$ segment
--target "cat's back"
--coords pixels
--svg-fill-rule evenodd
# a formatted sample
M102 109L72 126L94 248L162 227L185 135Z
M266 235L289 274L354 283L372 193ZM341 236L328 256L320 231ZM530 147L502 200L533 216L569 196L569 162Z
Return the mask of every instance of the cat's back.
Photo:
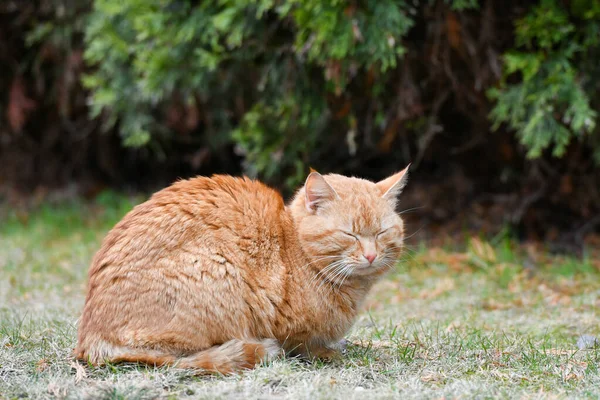
M237 249L251 255L258 252L272 250L273 239L280 235L285 223L282 219L285 207L282 197L277 191L255 180L224 175L215 175L211 177L198 177L187 180L182 180L156 193L147 201L135 207L109 232L96 256L90 274L104 265L115 264L131 265L132 262L144 262L148 259L174 257L179 253L186 253L202 248L211 248L229 253Z
M179 181L169 187L157 192L150 200L151 206L159 209L166 208L187 217L196 222L201 221L209 225L198 224L199 229L217 229L224 228L224 225L213 226L212 223L223 223L230 229L243 229L255 223L264 223L275 222L285 206L282 197L278 192L258 181L252 180L246 177L239 178L226 175L214 175L210 177L197 177L192 179Z

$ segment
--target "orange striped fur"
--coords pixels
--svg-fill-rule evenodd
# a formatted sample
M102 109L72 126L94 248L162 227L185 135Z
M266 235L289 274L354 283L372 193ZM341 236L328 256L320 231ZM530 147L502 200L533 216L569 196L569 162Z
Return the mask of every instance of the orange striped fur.
M75 357L96 364L111 362L139 362L158 366L165 365L211 372L228 373L250 368L284 351L311 357L329 358L335 355L335 345L350 328L365 296L375 281L393 266L402 251L403 223L395 208L396 199L406 180L406 169L378 183L332 174L323 176L313 171L289 205L272 189L257 181L226 176L201 177L180 181L157 193L126 215L106 236L90 267L87 297L79 326Z

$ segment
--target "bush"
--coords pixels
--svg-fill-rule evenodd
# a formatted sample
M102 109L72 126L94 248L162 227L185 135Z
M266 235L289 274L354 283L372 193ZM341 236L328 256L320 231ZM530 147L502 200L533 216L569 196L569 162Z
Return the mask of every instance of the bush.
M95 117L107 110L106 127L110 128L118 121L124 144L129 146L166 145L175 131L196 136L213 146L234 141L245 160L246 173L273 180L288 175L295 184L324 145L323 136L334 135L347 142L350 154L356 152L357 120L368 116L334 110L341 101L353 103L352 97L363 96L374 103L390 94L386 83L396 75L407 49L403 42L419 17L434 7L430 1L373 0L358 2L307 0L265 0L193 1L96 0L86 33L86 59L98 68L83 80L92 91L92 113ZM577 0L567 9L555 0L542 0L515 23L515 46L504 54L503 76L499 86L489 89L489 96L497 102L490 115L497 129L503 122L515 131L531 158L539 157L546 148L552 147L554 156L562 156L573 138L584 139L596 149L596 157L600 161L600 147L595 131L597 114L594 110L598 65L595 61L599 46L600 6L599 0ZM454 13L446 12L450 45L461 46L461 27ZM176 97L185 109L174 116L188 115L186 125L169 117L168 105ZM446 1L453 11L478 8L477 0ZM375 111L375 135L381 137L386 128L384 108ZM405 122L415 124L417 133L426 136L426 125L418 122L423 113ZM366 79L376 81L365 91L352 86Z
M553 146L552 155L559 157L564 155L572 139L586 140L594 148L596 161L600 165L600 145L596 126L600 69L597 61L600 54L600 0L580 0L571 2L570 10L565 8L555 0L542 0L527 15L517 21L515 35L517 48L507 52L504 57L504 75L500 87L489 90L491 97L497 101L491 115L496 127L504 121L516 132L522 144L528 148L528 157L539 158L543 150ZM508 79L516 75L515 83L507 83Z
M357 117L348 112L341 121L336 121L332 111L350 85L368 74L382 80L360 96L379 97L386 95L383 83L391 77L406 50L403 40L414 23L414 15L418 12L414 3L394 0L373 0L355 3L336 0L322 1L274 0L191 1L97 0L86 33L86 59L98 68L84 79L85 85L92 90L92 115L97 116L107 110L106 128L111 128L117 121L125 145L142 146L154 143L164 146L177 130L182 134L192 134L214 146L233 140L245 159L246 172L272 181L290 175L289 184L297 183L323 142L321 136L347 134L349 141L356 133L353 126ZM185 127L170 117L167 105L175 97L185 106L184 114L200 114ZM454 8L474 7L474 1L453 1ZM378 110L377 120L382 120L384 110Z

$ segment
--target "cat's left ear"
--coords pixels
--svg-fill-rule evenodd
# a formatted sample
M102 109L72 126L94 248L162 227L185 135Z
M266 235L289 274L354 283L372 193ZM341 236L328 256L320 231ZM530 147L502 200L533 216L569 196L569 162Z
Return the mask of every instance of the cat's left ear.
M410 163L406 168L399 172L383 180L376 183L376 185L380 191L383 197L394 201L401 192L407 182L408 176L408 171Z
M334 189L328 184L323 176L311 168L311 172L307 178L304 188L305 190L305 203L308 211L313 212L325 202L333 200L338 196Z

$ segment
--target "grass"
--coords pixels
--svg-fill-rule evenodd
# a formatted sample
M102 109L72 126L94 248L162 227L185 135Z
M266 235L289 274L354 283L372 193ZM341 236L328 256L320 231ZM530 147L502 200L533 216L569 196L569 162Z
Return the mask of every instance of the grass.
M419 247L409 252L394 272L374 289L348 338L350 342L343 359L332 364L308 363L291 359L278 360L241 375L222 377L199 377L174 369L127 365L90 368L74 363L69 356L75 343L77 319L83 304L88 263L107 230L139 200L106 194L90 205L78 202L44 207L29 213L0 209L0 398L101 398L105 399L208 398L314 399L441 398L594 398L600 397L599 347L579 349L576 343L581 335L599 336L597 308L600 292L600 261L596 253L580 259L548 256L539 246L518 246L503 236L488 242L474 237L463 249Z

